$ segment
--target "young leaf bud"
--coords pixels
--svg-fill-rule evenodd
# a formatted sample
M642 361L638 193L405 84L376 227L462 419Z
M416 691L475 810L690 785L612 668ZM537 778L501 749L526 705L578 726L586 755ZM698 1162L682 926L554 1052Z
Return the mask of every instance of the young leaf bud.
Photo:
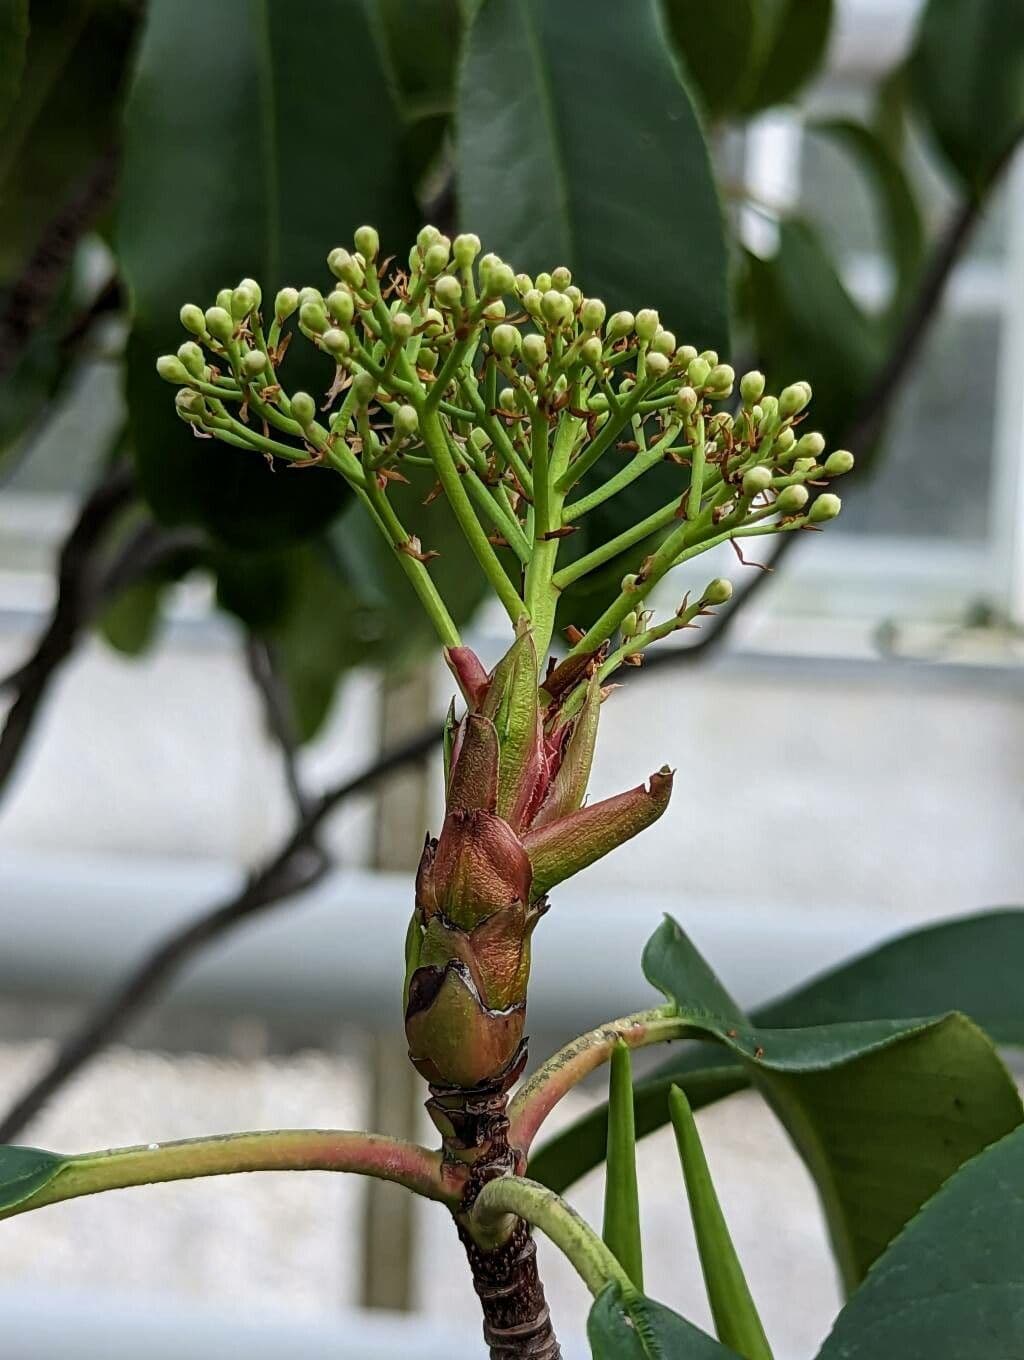
M709 373L706 384L709 390L716 395L726 396L731 392L735 378L735 372L731 366L723 363L715 365Z
M408 313L401 311L394 314L391 319L391 325L394 336L401 344L407 342L412 336L415 326L412 318Z
M536 289L543 293L548 291L553 287L552 274L545 272L540 272L535 279L535 285Z
M439 240L429 247L424 256L423 269L428 278L435 278L446 269L449 262L450 254L450 249Z
M676 349L676 337L672 332L659 327L652 342L652 347L655 351L668 357L672 357Z
M603 352L603 346L599 336L591 335L580 347L580 357L587 365L593 368L599 368L602 362Z
M267 358L261 350L248 350L243 357L241 365L246 377L253 379L257 379L265 372L267 364Z
M469 268L480 253L481 243L477 235L470 233L464 233L456 236L452 246L453 257L457 266L461 268Z
M349 353L351 346L350 338L345 331L332 326L323 333L322 342L325 349L336 358L341 358Z
M822 523L835 518L841 512L841 499L836 495L829 492L818 496L811 507L808 516L811 523Z
M294 287L283 287L277 294L275 300L275 316L279 323L283 323L295 312L299 304L299 293Z
M792 418L805 408L810 399L810 389L807 383L795 383L784 388L779 399L779 415L783 420Z
M180 345L177 352L177 356L191 375L202 380L206 374L206 364L202 349L194 341L188 341Z
M765 491L771 485L772 479L771 469L760 464L750 469L742 477L742 488L744 495L752 497Z
M311 395L303 391L298 391L291 397L291 413L295 420L305 429L312 425L316 416L316 405Z
M807 432L801 436L797 442L796 448L799 455L815 458L819 457L825 448L825 439L819 432Z
M740 392L744 407L749 409L759 402L764 393L766 381L765 376L762 372L753 369L742 376L740 384Z
M156 362L156 368L159 376L166 381L180 386L192 382L191 376L182 361L175 355L161 355Z
M314 333L322 335L328 328L328 320L324 304L313 301L309 301L302 304L299 311L299 318L301 326Z
M454 308L460 305L462 300L462 287L457 278L447 274L438 278L434 286L434 295L439 305L448 309Z
M697 393L691 386L682 386L676 395L675 406L678 413L685 417L691 416L697 407L699 398Z
M598 331L603 324L606 316L606 308L604 302L598 298L588 298L583 302L580 315L581 322L584 330L589 332Z
M184 304L181 309L179 315L182 324L186 330L195 335L202 336L207 333L203 310L194 304Z
M646 368L649 375L655 378L663 377L668 371L671 362L667 356L659 352L652 350L646 357Z
M851 471L855 462L854 455L846 450L835 450L829 456L825 463L824 468L825 475L829 477L841 476Z
M612 315L607 326L607 334L609 339L615 340L629 335L635 329L635 318L632 312L623 310Z
M395 432L403 438L414 436L418 429L419 421L418 413L415 408L407 404L402 404L394 414L393 421Z
M702 389L707 382L711 369L704 357L698 356L689 363L686 374L688 384L695 389Z
M331 319L343 326L350 324L354 315L355 305L351 292L347 289L335 289L328 296L326 300L326 307Z
M363 257L365 261L373 261L378 255L380 246L379 235L375 228L367 224L358 228L354 234L354 242L356 249Z
M733 587L731 581L725 578L715 578L706 586L702 596L702 602L708 605L721 605L727 603L733 596Z
M548 355L547 346L542 336L533 333L525 336L522 342L522 349L524 358L529 366L535 369L539 368L546 362Z
M560 266L551 272L551 279L552 287L558 290L563 291L571 285L572 281L572 275L570 270L564 266Z
M515 283L515 277L511 267L502 261L497 261L487 273L483 281L486 296L490 298L497 298L514 291Z
M491 343L495 353L501 357L506 358L518 354L521 343L520 331L514 326L507 324L500 324L494 328L491 334Z
M227 310L219 306L208 308L205 314L206 327L210 334L224 344L231 339L234 332L234 323L230 314Z
M794 484L782 489L776 499L775 506L779 513L785 515L798 514L808 502L809 494L805 486L798 484Z
M657 310L646 308L641 310L636 314L635 327L638 338L642 341L649 342L653 340L660 326L660 321Z

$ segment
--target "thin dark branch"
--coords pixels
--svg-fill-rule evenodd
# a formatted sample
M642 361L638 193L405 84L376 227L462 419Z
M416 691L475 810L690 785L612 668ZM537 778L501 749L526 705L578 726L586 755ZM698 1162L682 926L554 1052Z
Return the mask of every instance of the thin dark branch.
M273 645L265 639L248 632L245 642L245 652L247 668L262 701L266 729L279 749L287 788L297 816L304 817L310 810L310 799L303 787L298 762L298 743L294 711L287 685L282 677Z

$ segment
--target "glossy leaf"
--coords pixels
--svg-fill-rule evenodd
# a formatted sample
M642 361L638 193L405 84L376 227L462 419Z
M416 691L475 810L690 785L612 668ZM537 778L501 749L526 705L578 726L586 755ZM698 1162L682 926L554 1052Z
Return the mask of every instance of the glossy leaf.
M0 130L4 126L11 108L17 97L24 67L29 28L28 0L0 0Z
M173 413L172 393L154 374L154 358L186 339L177 319L182 302L212 303L217 290L249 275L259 280L268 301L282 284L327 283L326 253L365 220L377 224L385 252L406 251L414 226L414 209L402 160L399 122L364 6L357 0L312 0L295 7L262 0L224 0L198 8L185 24L176 0L153 0L149 8L128 114L118 239L136 313L129 351L128 399L140 473L145 493L162 519L200 521L236 545L263 548L324 526L347 498L343 479L323 469L269 471L260 456L194 439ZM326 389L334 373L326 360L310 351L289 356L288 382L316 391ZM311 54L330 52L344 98L309 80Z
M929 0L920 19L911 65L915 100L953 171L969 191L981 194L1012 147L1024 133L1024 8L1015 0Z
M643 1288L643 1261L636 1165L633 1102L632 1067L629 1047L619 1042L612 1053L609 1076L609 1110L603 1231L603 1239L638 1290Z
M900 317L907 298L914 286L924 254L925 234L921 214L907 175L900 161L889 149L882 137L867 126L848 119L836 119L812 123L811 131L832 141L856 161L868 180L878 201L880 215L894 274L894 284L891 307L896 316Z
M712 120L737 113L741 109L755 70L765 12L762 0L730 0L696 11L692 0L662 0L667 34L683 63L688 82L695 91L703 108Z
M681 1088L674 1086L669 1094L669 1108L684 1176L693 1224L708 1297L718 1337L748 1360L772 1360L770 1349L724 1217L710 1173L692 1111Z
M624 1299L617 1284L610 1284L596 1299L588 1316L587 1334L594 1360L739 1360L736 1354L666 1307L641 1295Z
M46 1151L22 1146L0 1146L0 1210L9 1209L21 1203L49 1183L65 1167L67 1159Z
M970 1021L956 1013L932 1020L872 1020L795 1029L758 1028L735 1016L735 1008L720 1006L720 983L702 989L699 980L706 965L677 923L667 918L650 942L644 956L645 975L691 1020L695 1034L718 1041L739 1057L786 1127L817 1183L841 1273L848 1287L855 1286L881 1251L918 1209L963 1162L1019 1124L1024 1112L1016 1089L987 1037Z
M970 1356L988 1360L1017 1360L1024 1352L1024 1129L1017 1129L970 1161L945 1184L882 1255L863 1284L843 1309L819 1354L819 1360L963 1360Z
M761 34L754 60L754 74L748 85L742 108L748 115L780 103L792 102L803 86L816 74L824 59L831 31L834 7L833 0L761 0Z

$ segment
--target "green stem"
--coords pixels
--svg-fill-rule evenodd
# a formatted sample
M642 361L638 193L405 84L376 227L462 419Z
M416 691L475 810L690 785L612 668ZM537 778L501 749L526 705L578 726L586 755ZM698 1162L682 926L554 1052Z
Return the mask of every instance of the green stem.
M559 478L556 488L564 496L605 453L639 408L641 400L642 384L638 383L637 387L626 402L619 403L617 413L609 415L609 419L596 436Z
M454 1206L459 1200L459 1188L446 1179L440 1154L410 1143L377 1134L329 1130L279 1130L225 1135L84 1154L66 1158L48 1182L26 1198L0 1212L0 1219L72 1198L139 1185L253 1171L312 1170L356 1172L395 1182L424 1196Z
M669 426L662 438L651 447L638 453L627 465L588 495L579 498L566 507L562 517L564 524L574 523L592 510L620 492L663 460L666 452L680 430L680 424L676 423Z
M618 1284L625 1297L635 1297L636 1290L610 1250L580 1215L554 1192L538 1183L525 1178L506 1176L488 1182L478 1194L469 1221L470 1232L483 1244L490 1242L499 1243L507 1233L507 1220L511 1214L542 1230L572 1264L594 1298L610 1283Z

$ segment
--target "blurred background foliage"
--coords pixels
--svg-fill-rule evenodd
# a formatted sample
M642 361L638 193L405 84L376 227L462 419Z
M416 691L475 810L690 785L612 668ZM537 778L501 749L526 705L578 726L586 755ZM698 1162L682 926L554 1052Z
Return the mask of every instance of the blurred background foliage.
M179 344L178 307L186 300L209 306L217 289L254 275L269 297L283 284L324 283L326 252L365 220L379 226L386 253L403 256L420 221L473 231L520 270L568 264L585 292L603 296L610 307L654 305L680 339L766 371L772 387L805 377L815 388L814 419L832 443L853 446L866 473L887 454L883 423L894 387L920 353L917 343L952 263L1024 127L1024 10L1016 0L928 0L908 60L889 74L862 115L814 106L813 135L839 152L870 195L888 268L885 296L868 309L844 285L825 202L754 202L736 171L737 135L774 105L800 103L824 60L834 15L831 0L629 0L255 0L0 0L0 482L17 476L61 418L59 467L39 472L82 493L75 564L87 563L91 590L76 619L131 653L156 639L169 587L189 575L209 578L218 606L275 649L303 740L318 731L343 675L354 666L399 664L431 642L400 571L349 502L341 479L322 468L273 469L244 452L194 441L153 369L154 356ZM456 620L468 621L483 597L483 584L439 500L410 512ZM941 162L954 209L946 224L928 219L914 157L923 138ZM588 535L610 536L645 508L622 496L588 519ZM769 253L752 252L741 228L751 209L778 224ZM600 599L571 598L564 620L581 621ZM122 494L108 494L126 464L133 470ZM636 494L662 501L655 475ZM409 487L404 494L418 504L430 487Z

